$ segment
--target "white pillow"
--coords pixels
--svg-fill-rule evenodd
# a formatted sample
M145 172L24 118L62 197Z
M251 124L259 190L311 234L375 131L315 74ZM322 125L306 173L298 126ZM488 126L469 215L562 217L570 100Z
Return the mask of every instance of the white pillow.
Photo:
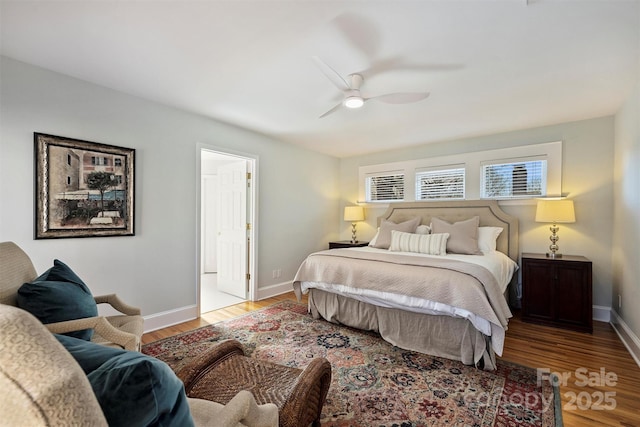
M423 235L430 234L431 232L431 228L427 225L419 225L416 229L415 234L419 234Z
M380 227L378 227L376 233L372 239L370 241L368 245L369 246L374 247L376 243L380 231Z
M499 227L478 227L478 247L483 253L492 252L496 250L496 243L497 239L503 230L503 228Z
M434 255L446 255L446 246L449 235L448 233L435 234L420 234L400 232L392 229L391 234L391 243L389 249L391 251L396 251L422 253Z

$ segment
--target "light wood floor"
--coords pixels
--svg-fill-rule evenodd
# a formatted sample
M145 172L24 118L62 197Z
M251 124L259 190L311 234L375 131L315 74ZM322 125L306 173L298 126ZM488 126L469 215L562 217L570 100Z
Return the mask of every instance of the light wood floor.
M568 380L560 384L563 407L563 419L565 427L608 426L640 426L640 369L608 323L594 322L594 331L592 335L525 323L517 316L509 322L503 359L531 367L547 369L565 376ZM256 302L246 302L205 314L201 318L164 329L145 334L142 340L144 344L253 311L283 300L295 300L293 292ZM611 381L613 373L618 377L614 386Z

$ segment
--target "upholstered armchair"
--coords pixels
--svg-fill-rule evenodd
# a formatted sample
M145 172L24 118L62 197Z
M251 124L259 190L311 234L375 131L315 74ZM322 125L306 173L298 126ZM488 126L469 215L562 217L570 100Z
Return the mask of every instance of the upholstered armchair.
M59 427L76 425L80 426L141 427L149 425L207 426L226 427L278 427L278 408L273 404L258 405L250 391L241 392L225 405L210 401L186 397L182 383L165 363L137 352L110 348L75 338L53 335L31 314L16 307L0 304L0 418L0 426L42 426Z
M104 303L109 304L122 314L111 316L94 316L45 324L52 333L64 334L76 331L93 330L91 340L99 344L131 350L140 350L144 322L139 309L126 304L114 294L94 297L96 304ZM17 306L18 289L25 283L32 282L38 277L32 262L27 254L13 242L1 242L0 247L0 304Z

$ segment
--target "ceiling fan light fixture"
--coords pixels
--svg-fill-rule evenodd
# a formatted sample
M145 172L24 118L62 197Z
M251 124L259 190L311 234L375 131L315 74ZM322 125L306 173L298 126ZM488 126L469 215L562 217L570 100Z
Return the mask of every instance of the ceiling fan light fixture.
M348 96L344 101L344 106L348 108L353 109L359 108L363 106L364 102L363 98L359 96Z

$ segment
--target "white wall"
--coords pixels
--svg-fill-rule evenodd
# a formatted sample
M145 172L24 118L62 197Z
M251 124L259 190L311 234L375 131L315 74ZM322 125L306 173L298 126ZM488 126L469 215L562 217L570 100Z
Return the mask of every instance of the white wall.
M559 245L562 253L584 255L593 261L593 305L611 307L612 264L611 259L613 223L613 168L614 122L613 116L595 119L506 133L443 142L343 159L341 163L340 185L343 205L355 203L358 197L358 166L448 155L467 152L503 148L544 142L563 141L563 165L562 192L575 201L577 223L572 224L561 224ZM503 206L503 210L520 218L520 252L546 252L549 245L549 234L548 225L534 222L535 202L529 204ZM376 217L382 214L385 208L366 209L367 224L359 224L359 237L363 240L369 240L375 233ZM344 240L350 236L350 226L344 222L341 226L341 236Z
M196 147L198 143L259 155L259 202L258 211L259 241L258 288L263 291L276 283L271 274L272 269L282 269L281 281L291 280L307 253L326 247L327 241L337 238L339 159L306 150L200 116L171 108L22 63L5 57L0 57L0 204L0 241L14 241L30 255L38 272L42 272L52 265L53 257L65 261L86 281L95 294L115 292L148 315L193 306L196 302L196 178ZM34 195L33 132L40 132L136 149L136 186L135 237L122 237L42 240L33 240Z
M640 363L640 310L640 248L640 78L639 83L616 116L615 125L615 183L613 256L614 274L612 294L612 306L615 311L614 323L626 339L627 344L636 356L636 360ZM622 296L622 305L618 308L618 295Z

